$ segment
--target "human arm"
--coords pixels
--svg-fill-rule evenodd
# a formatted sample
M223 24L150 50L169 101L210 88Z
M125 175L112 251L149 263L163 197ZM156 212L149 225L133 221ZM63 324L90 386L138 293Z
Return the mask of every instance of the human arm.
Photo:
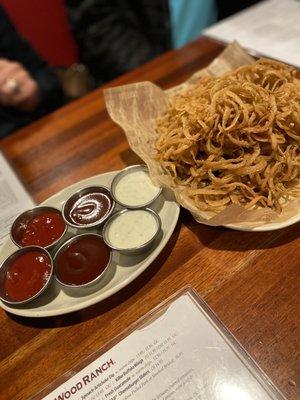
M35 112L38 116L48 112L62 104L63 96L60 83L55 73L38 55L29 44L17 32L4 10L0 6L0 103L4 106L17 108L23 111ZM18 90L9 85L5 84L9 79L13 79L17 82Z

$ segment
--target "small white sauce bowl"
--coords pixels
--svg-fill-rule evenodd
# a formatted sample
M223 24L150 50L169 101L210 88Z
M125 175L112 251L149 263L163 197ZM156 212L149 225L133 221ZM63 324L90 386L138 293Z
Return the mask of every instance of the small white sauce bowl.
M122 180L140 171L145 173L149 176L149 171L146 165L134 165L126 168L119 172L114 178L111 185L111 193L115 201L116 202L123 207L130 209L138 209L143 208L148 206L156 200L160 195L162 191L162 187L157 187L151 183L152 187L157 189L155 194L145 201L133 201L134 197L133 191L137 189L137 190L144 191L149 187L149 183L145 182L144 186L138 188L137 186L139 182L138 181L134 182L134 179L129 183L123 185L123 195L125 189L125 195L131 200L129 201L120 198L120 194L118 194L118 185L122 184Z
M116 213L108 219L103 228L103 239L109 247L121 253L130 254L135 254L144 252L151 248L155 240L158 236L161 230L161 220L158 214L151 209L147 208L139 209L140 210L125 209ZM153 231L150 236L140 243L140 239L136 245L131 244L134 242L134 235L145 234L146 227L141 222L137 222L136 219L141 213L145 213L145 215L151 216L153 223ZM117 232L118 236L117 240L113 240L111 236L111 232ZM117 241L123 241L124 245L116 244ZM130 226L130 221L132 215L132 226ZM121 230L123 226L125 229Z

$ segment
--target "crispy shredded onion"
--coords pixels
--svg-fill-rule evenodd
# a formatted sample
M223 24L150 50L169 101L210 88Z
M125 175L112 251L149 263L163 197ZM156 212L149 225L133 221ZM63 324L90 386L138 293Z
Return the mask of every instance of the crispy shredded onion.
M191 199L199 210L218 212L233 203L242 205L246 208L269 207L280 213L283 205L291 196L299 196L300 154L299 148L300 140L300 81L295 76L296 72L290 67L281 63L264 59L260 59L252 65L244 66L219 78L204 78L182 93L171 98L169 107L164 116L157 121L157 159L165 171L171 178L174 187L183 187L185 195Z

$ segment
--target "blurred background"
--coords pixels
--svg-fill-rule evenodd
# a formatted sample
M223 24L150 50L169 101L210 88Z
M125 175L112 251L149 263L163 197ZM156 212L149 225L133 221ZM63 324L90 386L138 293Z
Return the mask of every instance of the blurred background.
M47 0L0 0L0 138L64 104L83 95L116 77L135 68L169 50L181 47L200 36L203 29L237 12L258 2L257 0L229 1L209 0Z

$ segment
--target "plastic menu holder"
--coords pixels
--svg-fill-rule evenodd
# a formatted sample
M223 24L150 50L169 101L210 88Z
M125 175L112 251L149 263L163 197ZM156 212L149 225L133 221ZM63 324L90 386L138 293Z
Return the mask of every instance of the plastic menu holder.
M110 400L221 400L258 400L285 399L282 395L220 321L209 307L192 288L185 288L168 299L134 324L125 332L114 339L109 345L92 355L74 370L67 372L32 399L59 400L93 400L97 399Z

